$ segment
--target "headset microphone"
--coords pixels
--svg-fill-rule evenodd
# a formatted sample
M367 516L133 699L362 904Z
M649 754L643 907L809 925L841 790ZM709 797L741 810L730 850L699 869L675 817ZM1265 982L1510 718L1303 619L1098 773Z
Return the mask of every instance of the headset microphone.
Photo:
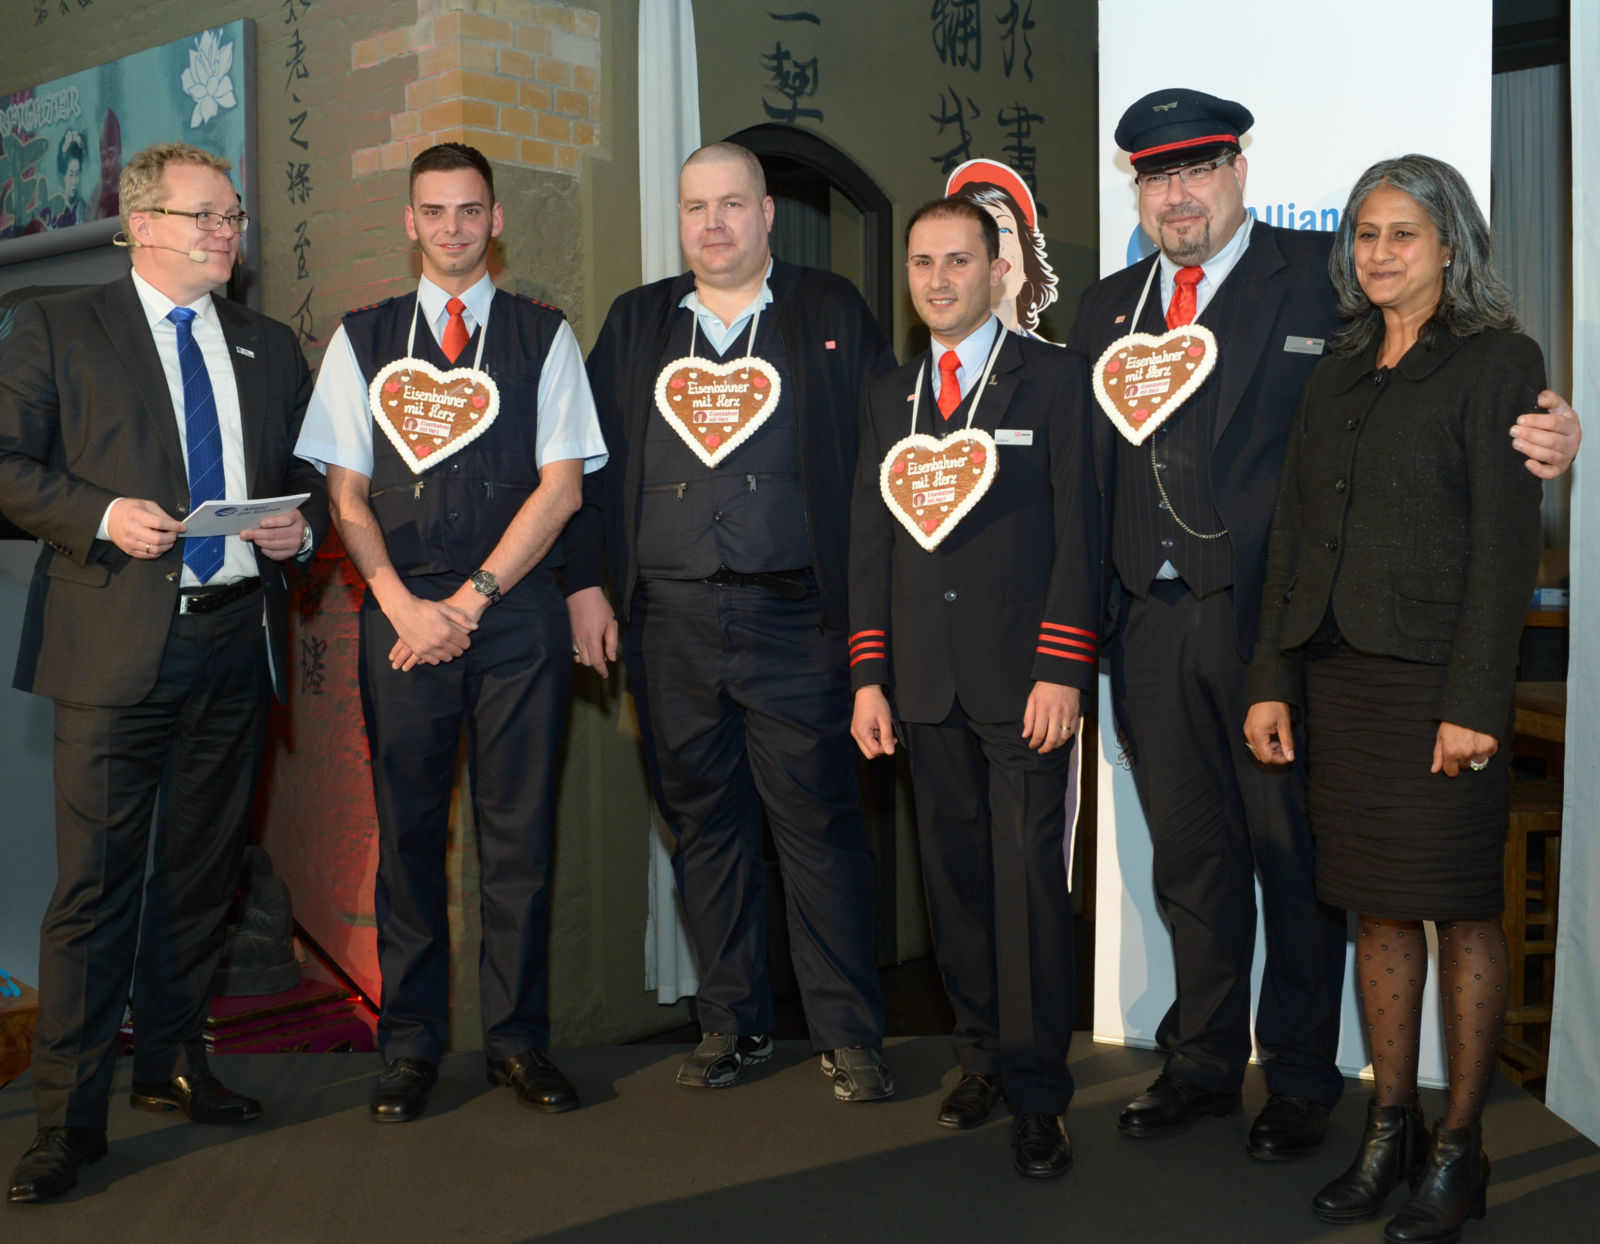
M197 249L185 250L168 246L141 243L127 238L120 230L112 239L114 245L123 248L165 249L177 253L184 254L192 261L196 263L206 263L209 257L206 252Z

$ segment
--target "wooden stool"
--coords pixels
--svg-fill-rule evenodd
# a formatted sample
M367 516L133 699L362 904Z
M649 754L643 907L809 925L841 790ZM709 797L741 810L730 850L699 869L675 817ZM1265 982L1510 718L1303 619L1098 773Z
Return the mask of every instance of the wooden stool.
M15 981L21 990L21 997L0 997L0 1088L14 1079L29 1067L33 1050L34 1035L38 1012L38 993L22 981Z
M1518 1084L1544 1077L1546 1070L1556 938L1560 839L1563 791L1559 780L1513 780L1505 860L1505 910L1502 918L1509 956L1509 985L1505 1026L1499 1050L1501 1068ZM1538 960L1537 970L1530 973L1530 960Z

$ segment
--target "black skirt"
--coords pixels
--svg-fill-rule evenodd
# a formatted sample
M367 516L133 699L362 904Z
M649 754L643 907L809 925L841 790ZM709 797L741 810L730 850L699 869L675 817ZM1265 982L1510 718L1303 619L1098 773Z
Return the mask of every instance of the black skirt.
M1445 667L1365 654L1341 644L1306 660L1306 727L1308 746L1308 809L1316 846L1316 885L1319 899L1366 915L1399 920L1448 920L1492 917L1503 909L1503 856L1509 813L1508 737L1483 772L1463 768L1456 778L1430 773Z

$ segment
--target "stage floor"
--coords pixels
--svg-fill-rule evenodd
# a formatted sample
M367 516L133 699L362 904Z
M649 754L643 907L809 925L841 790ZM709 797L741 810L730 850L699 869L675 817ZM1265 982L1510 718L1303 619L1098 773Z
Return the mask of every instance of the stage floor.
M480 1055L448 1058L426 1115L411 1125L381 1126L369 1120L365 1103L379 1064L374 1055L269 1055L216 1058L213 1067L228 1084L263 1099L266 1117L245 1129L210 1128L127 1108L128 1063L119 1068L107 1159L81 1170L78 1188L46 1206L0 1206L3 1241L406 1241L413 1240L734 1241L1065 1240L1078 1241L1379 1241L1382 1223L1324 1227L1306 1209L1313 1191L1346 1166L1363 1124L1366 1092L1353 1082L1337 1108L1322 1153L1288 1165L1253 1162L1243 1152L1248 1125L1266 1095L1258 1068L1246 1083L1244 1114L1198 1123L1182 1136L1141 1143L1115 1132L1116 1113L1154 1076L1161 1062L1154 1053L1095 1044L1080 1033L1072 1063L1079 1088L1067 1120L1077 1154L1075 1168L1060 1181L1028 1181L1012 1173L1004 1114L971 1133L949 1132L933 1123L941 1094L955 1080L947 1038L894 1040L887 1052L899 1088L892 1102L869 1105L839 1104L804 1044L780 1041L774 1058L732 1091L690 1091L672 1083L685 1046L640 1045L557 1050L557 1061L579 1086L583 1109L551 1118L519 1108L510 1092L486 1085ZM1600 1198L1600 1151L1522 1091L1497 1076L1484 1127L1494 1166L1487 1220L1469 1225L1465 1244L1592 1241ZM7 1176L35 1130L31 1089L26 1075L0 1092L0 1165ZM1440 1099L1428 1093L1430 1119Z

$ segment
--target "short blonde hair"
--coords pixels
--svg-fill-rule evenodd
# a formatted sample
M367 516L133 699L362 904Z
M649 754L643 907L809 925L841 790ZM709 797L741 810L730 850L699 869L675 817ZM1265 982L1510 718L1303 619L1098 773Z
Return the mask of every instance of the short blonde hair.
M158 201L160 184L166 168L174 164L187 164L210 168L224 175L232 171L231 161L190 144L179 142L156 143L137 152L123 168L119 186L121 223L125 235L131 231L130 214L164 205Z
M721 141L703 146L692 153L681 166L680 173L692 166L708 163L731 162L741 164L745 170L758 200L764 200L768 195L764 171L758 157L747 148L731 142Z

